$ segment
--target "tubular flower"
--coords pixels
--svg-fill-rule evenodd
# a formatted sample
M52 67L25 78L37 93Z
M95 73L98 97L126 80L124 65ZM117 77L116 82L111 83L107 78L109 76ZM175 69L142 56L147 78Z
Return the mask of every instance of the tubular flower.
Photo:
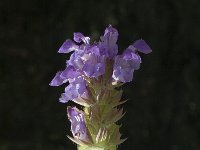
M82 141L87 143L91 141L90 140L87 132L88 132L86 127L84 114L83 112L79 110L75 107L68 107L67 110L68 117L71 123L71 131L75 139L77 139L77 141L82 140Z
M93 44L90 43L90 38L79 32L74 33L74 37L73 40L67 39L60 48L58 53L71 53L70 59L66 61L66 68L62 71L57 72L55 76L50 83L51 86L59 86L68 82L64 92L59 99L59 102L66 103L70 100L82 106L82 111L75 107L68 107L66 112L71 123L71 128L72 136L67 136L78 145L78 150L116 150L118 145L122 143L126 139L121 139L121 135L119 131L120 126L116 122L124 115L123 110L117 107L126 101L121 101L122 91L115 88L120 86L124 83L133 81L133 73L140 68L141 61L140 52L146 54L150 53L152 51L145 41L141 39L136 41L123 51L122 55L118 55L118 47L117 43L118 37L118 31L110 25L106 28L103 36L101 36L100 41Z

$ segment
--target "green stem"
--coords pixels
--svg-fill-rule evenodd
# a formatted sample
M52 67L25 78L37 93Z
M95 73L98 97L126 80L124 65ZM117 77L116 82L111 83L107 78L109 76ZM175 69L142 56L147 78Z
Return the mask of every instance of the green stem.
M78 150L117 150L116 147L112 147L108 149L102 148L91 146L78 146Z

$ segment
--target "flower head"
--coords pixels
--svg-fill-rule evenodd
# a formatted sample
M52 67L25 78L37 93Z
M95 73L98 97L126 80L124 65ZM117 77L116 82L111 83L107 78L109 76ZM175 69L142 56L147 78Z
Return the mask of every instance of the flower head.
M141 39L136 41L127 48L121 55L117 55L118 51L118 47L117 43L118 37L118 31L110 25L106 28L103 36L101 36L100 41L93 44L90 43L90 38L86 36L79 32L75 32L74 35L73 40L67 39L60 48L58 52L61 53L68 53L73 52L70 57L70 58L66 63L66 69L57 73L49 85L54 86L59 86L63 84L68 82L70 84L65 88L65 92L60 96L60 102L67 102L71 100L75 99L87 92L87 88L88 84L84 77L90 78L90 79L94 78L98 80L99 77L106 74L106 81L123 82L123 83L132 81L134 71L139 69L141 62L141 58L138 53L139 52L146 54L150 53L152 51L145 41ZM111 69L112 73L107 73L106 67ZM108 64L108 60L113 63Z
M87 131L85 122L84 117L84 116L83 112L79 110L75 107L68 107L67 110L68 117L71 123L71 131L75 139L76 138L80 140L87 141L88 141L89 137Z

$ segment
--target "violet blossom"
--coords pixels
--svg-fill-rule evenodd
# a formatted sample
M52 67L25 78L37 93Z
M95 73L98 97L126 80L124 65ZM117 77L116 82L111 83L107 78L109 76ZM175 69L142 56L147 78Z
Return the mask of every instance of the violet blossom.
M81 139L85 141L88 141L89 138L87 132L84 116L84 113L76 108L77 107L68 107L67 110L68 117L71 123L71 129L73 136L79 139Z

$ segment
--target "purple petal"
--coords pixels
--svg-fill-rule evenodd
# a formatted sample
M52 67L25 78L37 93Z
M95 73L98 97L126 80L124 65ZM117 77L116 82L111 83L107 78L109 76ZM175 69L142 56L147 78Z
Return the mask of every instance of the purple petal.
M62 45L59 50L58 53L68 53L72 51L74 51L78 49L78 47L74 42L70 40L66 40Z
M118 47L116 43L118 39L118 31L110 25L111 26L107 27L104 33L104 36L101 37L101 41L102 41L99 46L101 50L102 55L103 54L105 54L109 57L112 58L117 55L118 49Z
M100 51L98 46L92 46L89 50L90 52L98 56L100 56Z
M73 136L81 140L88 141L88 136L86 127L85 123L84 116L83 112L79 110L75 107L68 107L67 110L68 117L71 123L71 129Z
M74 41L78 42L76 43L84 42L85 44L89 44L90 38L89 37L85 37L82 33L78 32L77 32L75 33L74 34Z
M80 54L73 53L70 57L70 58L67 62L67 64L73 66L75 69L80 70L83 68L84 64L82 58L81 60L81 56L78 55Z
M76 86L71 84L69 84L65 89L65 95L63 95L66 101L73 100L73 99L78 97L79 95L78 91L76 90Z
M62 93L60 99L59 97L59 102L64 103L66 103L70 100L72 100L68 98L68 94L66 93Z
M80 77L75 78L69 82L74 86L74 90L76 90L79 95L79 96L83 94L86 90L86 82L82 76L78 76Z
M64 71L60 71L56 73L56 74L52 81L50 82L50 86L59 86L63 84L64 83L65 83L70 79L78 78L81 74L78 72L77 73L73 66L68 66Z
M63 84L65 80L66 79L61 78L61 75L62 71L58 71L60 72L57 72L55 76L52 80L49 85L52 86L59 86Z
M152 52L151 48L149 47L145 41L141 39L142 40L138 40L133 43L132 46L139 51L145 54L147 54L151 52Z
M84 79L80 76L81 77L74 78L70 83L65 89L65 93L62 94L59 100L60 102L65 103L69 101L70 100L76 99L77 98L83 94L85 91L86 93L86 83Z
M130 50L129 48L125 50L122 55L125 60L131 60L133 57L132 53L133 54L134 53L135 55L135 53L131 48Z
M92 76L97 77L105 73L105 64L103 63L97 63L94 67L94 75Z
M136 70L138 70L140 68L141 58L140 56L130 49L126 49L123 54L122 56L124 57L121 57L125 60L129 61L130 63L131 65L132 63L132 68Z
M106 59L102 56L97 56L94 54L89 54L87 59L88 59L85 63L84 67L82 68L84 69L82 69L86 76L91 77L97 77L105 73L105 64L104 59Z
M94 65L89 63L88 61L84 66L83 69L84 74L89 77L91 77L94 73Z
M69 80L71 87L70 88L70 92L75 94L73 95L76 95L76 97L81 96L86 90L86 81L82 78L84 77L80 76L71 80ZM67 93L66 90L65 93ZM72 99L74 99L73 97Z
M133 59L127 60L125 59L121 56L117 56L115 59L113 70L113 76L112 74L113 79L116 79L114 80L124 82L128 82L132 81L133 78L133 74L134 70L139 68L138 63L137 61Z
M61 78L68 79L72 79L77 77L80 76L80 73L76 72L75 68L73 66L69 66L61 73L60 77L61 75Z
M117 29L114 28L110 25L111 26L107 27L104 33L104 37L111 43L113 44L117 42L118 38L118 33Z
M79 95L81 95L86 91L86 87L85 83L81 82L81 83L76 84L76 89Z
M133 78L133 74L134 70L132 69L127 68L123 69L120 68L122 67L117 67L119 68L115 68L113 72L113 76L112 76L116 81L120 81L125 83L126 82L131 82Z
M74 80L70 80L70 83L75 84L83 83L81 84L85 85L85 81L83 77L81 75L75 78L72 79Z

